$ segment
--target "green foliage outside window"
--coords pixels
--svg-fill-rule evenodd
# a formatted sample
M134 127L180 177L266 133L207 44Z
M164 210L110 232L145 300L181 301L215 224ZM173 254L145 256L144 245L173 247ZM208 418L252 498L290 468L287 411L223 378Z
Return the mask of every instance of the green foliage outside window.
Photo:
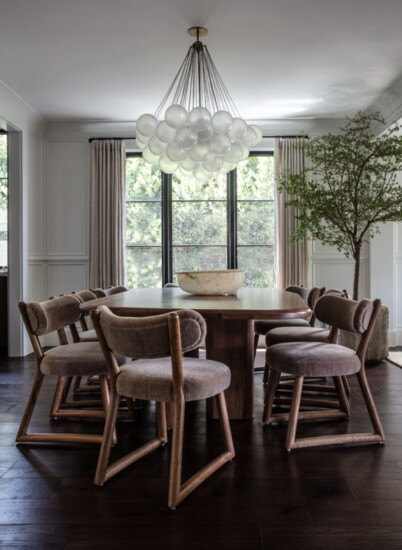
M228 248L228 235L227 218L228 200L227 195L228 183L225 175L221 175L208 182L198 182L188 178L172 175L171 182L172 241L171 239L173 271L204 269L227 269ZM238 267L245 269L245 285L262 287L274 285L274 185L272 156L251 157L237 167L237 211ZM126 224L127 265L128 283L130 288L162 286L162 180L160 171L145 162L139 157L127 157Z

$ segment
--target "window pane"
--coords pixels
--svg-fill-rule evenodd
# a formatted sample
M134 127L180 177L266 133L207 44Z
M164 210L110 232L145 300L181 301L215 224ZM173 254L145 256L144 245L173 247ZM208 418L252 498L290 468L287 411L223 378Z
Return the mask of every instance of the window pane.
M226 245L226 202L175 202L172 206L172 213L173 245L191 244L202 245Z
M244 286L259 287L274 287L274 247L256 247L238 247L238 268L245 268L245 277Z
M177 271L208 269L226 269L227 265L227 252L226 247L173 247L173 274Z
M238 200L274 200L274 160L273 156L252 156L238 164L237 170L237 192Z
M181 176L173 175L172 180L172 196L173 200L226 200L226 175L221 174L207 182L202 183L191 178Z
M161 245L161 203L128 202L126 205L126 241L127 245Z
M273 245L275 241L274 214L274 202L242 202L238 203L238 241L239 245L269 244Z
M128 288L161 287L161 275L162 271L161 260L161 248L157 247L144 248L140 247L138 248L126 248L127 278L128 276Z
M126 162L126 200L160 200L162 187L161 182L161 173L158 167L149 164L143 161L142 157L127 157Z

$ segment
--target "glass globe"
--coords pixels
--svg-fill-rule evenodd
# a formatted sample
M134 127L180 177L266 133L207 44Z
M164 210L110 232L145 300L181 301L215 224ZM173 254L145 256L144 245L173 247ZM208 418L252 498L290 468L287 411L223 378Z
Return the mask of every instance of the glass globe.
M143 149L142 153L142 157L147 163L155 165L158 164L160 156L155 154L150 150L148 146L147 146Z
M229 112L221 110L222 111L218 111L212 116L211 123L215 133L218 134L227 134L232 127L233 123L233 117Z
M184 160L187 156L186 150L181 147L177 142L172 142L167 145L166 154L166 156L173 162L179 162Z
M200 142L193 146L189 151L189 156L194 162L199 163L207 160L210 154L210 150L209 145L204 142Z
M214 135L210 141L210 148L211 152L215 154L220 155L227 153L230 149L231 145L230 139L227 136L223 135Z
M148 143L148 146L152 153L153 153L160 156L164 154L166 150L167 145L166 143L161 141L155 134L154 136L152 136Z
M155 131L157 124L157 120L154 115L148 114L144 114L139 117L136 124L136 130L144 136L148 136L149 137L153 135Z
M247 124L243 119L239 118L234 118L233 121L233 125L229 132L228 133L229 138L233 141L237 141L242 139L246 136L247 130Z
M156 128L156 134L162 142L168 143L173 142L176 136L176 129L172 128L166 121L160 121Z
M250 128L252 128L256 134L257 137L255 143L252 145L254 145L260 142L263 136L262 133L261 129L256 125L250 125Z
M224 156L224 160L230 163L236 163L243 159L243 151L241 146L236 143L233 143L230 149Z
M138 132L136 132L136 138L135 138L138 148L140 148L142 151L148 143L149 139L151 138L144 136L143 136Z
M210 180L212 176L211 172L207 171L201 163L194 168L193 175L197 180L205 182L205 181Z
M186 109L180 105L174 104L166 109L165 114L165 119L168 124L173 128L178 129L183 127L187 122L188 118L188 114Z
M209 127L210 127L211 123L211 114L206 108L202 107L194 107L190 112L188 118L189 123L192 128L197 131L204 130Z
M159 163L160 169L164 172L168 174L171 174L175 172L178 168L178 163L173 162L166 156L162 156L160 159Z
M214 134L214 130L211 125L203 130L201 130L197 132L199 141L208 141L212 138Z
M255 145L257 142L257 136L256 132L252 126L253 125L251 125L247 127L247 131L245 137L241 140L237 142L241 145L244 145L249 147Z
M176 137L176 141L179 145L185 149L188 149L194 146L198 141L198 137L196 132L189 127L183 127L177 131Z
M182 168L192 173L195 167L195 163L188 155L180 164Z
M210 172L215 173L220 171L223 165L223 161L222 157L217 156L213 156L211 155L209 159L203 164L205 169Z

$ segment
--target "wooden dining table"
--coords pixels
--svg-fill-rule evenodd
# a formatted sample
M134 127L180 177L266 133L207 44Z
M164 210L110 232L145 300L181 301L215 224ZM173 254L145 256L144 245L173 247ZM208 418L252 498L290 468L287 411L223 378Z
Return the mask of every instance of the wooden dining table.
M227 364L231 371L231 385L225 392L230 419L253 419L254 391L254 335L253 320L258 319L280 319L307 318L312 312L297 294L272 288L241 288L235 293L230 295L210 296L189 294L178 288L148 288L131 290L110 296L86 302L80 305L82 310L89 311L101 305L107 305L114 314L125 316L146 316L159 314L181 309L192 309L198 311L206 320L207 326L206 345L206 357ZM211 418L217 417L212 400L207 405L207 415Z

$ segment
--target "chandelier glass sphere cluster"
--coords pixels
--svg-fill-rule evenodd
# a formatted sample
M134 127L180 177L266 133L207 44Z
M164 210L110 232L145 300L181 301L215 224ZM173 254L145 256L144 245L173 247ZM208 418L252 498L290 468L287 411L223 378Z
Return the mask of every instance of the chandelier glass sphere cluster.
M210 56L206 46L200 42L199 37L207 35L207 30L201 27L192 27L188 32L197 39L191 46L177 74L154 115L146 113L138 118L136 128L136 140L145 161L159 166L162 171L169 174L178 173L204 182L220 173L226 173L235 168L239 162L248 157L250 148L258 143L262 137L261 129L254 124L249 125L240 116ZM163 112L164 118L160 119Z

